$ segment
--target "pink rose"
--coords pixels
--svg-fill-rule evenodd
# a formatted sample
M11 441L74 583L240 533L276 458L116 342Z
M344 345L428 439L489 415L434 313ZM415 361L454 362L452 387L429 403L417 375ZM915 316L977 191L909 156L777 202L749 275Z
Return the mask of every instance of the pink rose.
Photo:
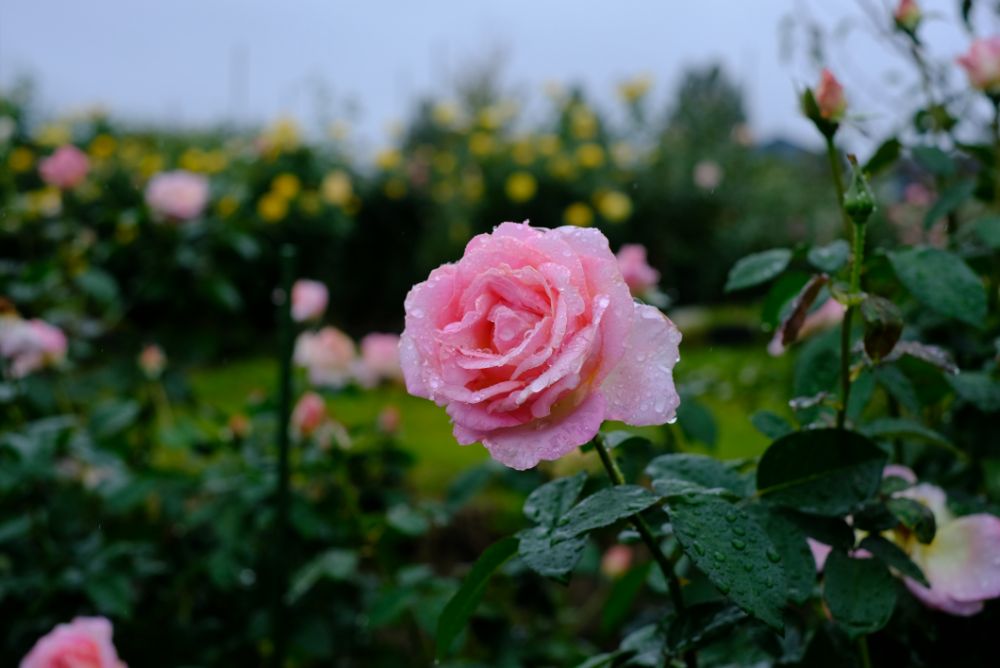
M63 189L70 189L80 184L86 177L89 170L89 159L82 151L75 146L67 144L61 146L50 156L40 161L39 166L39 173L43 181L48 184Z
M922 18L922 12L919 6L915 0L900 0L894 13L894 19L897 25L903 29L911 32L915 30Z
M199 216L207 203L209 195L209 184L207 179L203 176L182 170L159 173L151 179L146 188L145 197L147 204L157 215L174 220L189 220Z
M62 330L39 319L24 320L16 316L5 316L0 321L0 355L8 361L11 376L21 378L45 367L57 365L65 358L67 350L67 339Z
M640 297L648 291L655 289L660 279L660 273L648 264L646 248L639 244L623 244L616 256L617 262L622 275L632 294Z
M679 357L680 331L655 308L634 302L606 238L596 229L567 226L554 229L536 228L526 224L503 223L491 233L473 237L459 262L436 268L426 281L413 287L405 300L406 323L399 351L408 392L446 406L459 444L482 442L496 460L512 468L526 469L568 453L593 438L604 419L620 420L633 425L655 425L674 419L679 400L671 372Z
M1000 94L1000 35L988 38L978 39L973 42L968 53L958 58L958 62L966 71L970 82L973 87L991 94Z
M835 122L843 118L847 105L843 88L839 82L828 69L823 69L820 82L815 91L815 97L821 115L824 119Z
M139 367L148 378L155 379L160 377L167 364L167 358L161 347L155 344L148 344L142 350L138 358Z
M292 318L297 322L319 319L323 314L327 306L328 298L328 290L324 284L315 280L300 279L292 286L291 301L292 299L291 310Z
M314 392L305 392L297 403L291 415L291 425L293 433L302 437L307 437L315 432L327 419L326 405L322 397Z
M609 578L614 579L618 578L625 574L631 566L633 559L633 549L625 545L617 544L610 547L604 554L601 561L601 572Z
M693 172L693 181L696 186L704 190L714 190L721 184L723 177L723 171L721 166L716 162L712 160L701 160L695 166Z
M358 375L361 383L368 387L375 386L380 380L402 380L402 370L400 364L399 342L401 338L396 334L370 333L363 338L360 343L361 353L361 363Z
M68 624L60 624L38 641L20 664L20 668L127 668L119 658L112 642L112 624L104 617L78 617Z
M398 433L401 423L402 416L398 407L394 405L387 405L382 409L377 418L377 424L380 431L390 435Z
M346 385L353 376L356 366L356 353L354 344L348 336L334 327L326 327L316 332L304 332L297 338L293 357L296 364L306 369L311 383L317 386L336 388Z

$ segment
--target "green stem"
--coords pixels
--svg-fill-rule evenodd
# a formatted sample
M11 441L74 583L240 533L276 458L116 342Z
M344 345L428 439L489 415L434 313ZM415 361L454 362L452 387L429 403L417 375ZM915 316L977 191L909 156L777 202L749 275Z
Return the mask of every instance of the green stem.
M680 582L675 572L674 565L664 553L647 522L640 514L635 514L629 518L664 575L673 604L678 614L682 613L685 609ZM625 484L625 479L617 463L600 438L594 438L593 443L614 486ZM697 660L693 652L688 652L684 658L688 668L693 668L697 667Z
M853 223L853 247L848 298L849 304L844 316L841 328L840 353L841 400L837 415L837 428L844 428L851 390L850 367L850 356L851 330L854 313L856 309L856 301L861 289L860 285L861 271L864 259L864 252L866 225L862 223Z
M862 668L872 668L872 667L867 640L867 636L861 635L857 642L860 657L862 665Z
M839 155L834 144L832 136L827 136L826 141L827 154L836 193L838 209L840 210L846 236L850 235L852 224L850 219L844 207L844 197L845 191L841 167L841 163Z

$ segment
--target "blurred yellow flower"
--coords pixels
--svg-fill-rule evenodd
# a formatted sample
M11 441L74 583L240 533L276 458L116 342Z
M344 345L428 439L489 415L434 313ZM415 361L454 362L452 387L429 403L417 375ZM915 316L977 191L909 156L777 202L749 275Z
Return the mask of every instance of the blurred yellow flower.
M443 174L448 174L452 172L457 165L457 158L452 152L442 151L434 154L433 163L436 169Z
M586 204L579 201L568 206L564 212L564 219L567 224L583 227L590 226L593 222L593 210Z
M91 142L88 149L90 156L97 160L102 160L111 157L114 153L117 147L117 142L115 138L107 134L102 133L96 136Z
M35 159L35 155L30 149L23 147L17 147L12 150L8 159L8 164L11 170L16 173L29 171L33 167Z
M552 158L548 164L548 171L555 178L563 180L572 180L576 175L576 167L572 160L566 156L560 154Z
M375 158L375 165L381 169L387 171L394 169L400 165L402 160L401 154L396 149L384 149L377 154Z
M486 130L493 131L499 128L503 120L503 115L502 110L497 106L491 105L485 107L480 110L477 116L478 125Z
M62 200L60 190L55 187L47 187L39 190L33 191L27 193L27 208L30 215L37 216L52 217L58 215L62 210Z
M603 165L605 160L605 153L603 148L599 145L593 142L589 142L579 146L576 150L576 159L578 164L585 169L594 169Z
M516 141L513 145L511 151L513 160L520 165L529 165L535 160L535 149L529 138L523 138Z
M143 177L148 178L161 171L162 171L164 162L162 157L157 154L147 154L140 160L139 170Z
M524 171L518 171L511 174L506 180L505 189L508 198L514 202L524 202L533 198L537 189L537 182L535 178L531 173Z
M260 217L267 222L272 223L278 222L282 220L287 216L288 210L288 200L280 195L272 191L265 194L258 201L257 206L257 210Z
M202 165L205 172L212 173L217 173L223 171L228 165L228 159L226 155L222 150L214 149L203 153L202 158Z
M617 167L627 167L633 165L636 159L636 152L631 145L623 141L619 141L614 144L611 149L611 155Z
M651 78L647 75L643 75L622 81L618 87L618 91L621 97L629 104L634 104L647 94L652 84Z
M200 149L191 147L185 150L180 157L178 163L182 169L193 172L199 172L203 171L202 152Z
M322 201L319 194L311 189L303 192L299 200L299 208L304 214L310 217L314 217L321 211L322 205Z
M560 148L560 140L557 135L547 134L539 137L537 141L539 151L543 156L550 157L556 154Z
M581 140L592 139L596 135L598 126L596 116L582 104L576 104L570 112L570 131L574 137Z
M342 207L349 202L353 194L352 182L350 177L344 170L336 170L327 174L324 178L321 185L321 194L323 199L330 204Z
M431 113L432 119L439 125L445 127L450 127L457 121L459 113L456 105L449 102L439 102L433 106Z
M384 194L391 199L400 199L406 195L407 191L407 187L405 182L402 178L394 177L393 178L387 179L383 187Z
M469 138L469 149L472 154L478 157L484 157L488 155L493 151L494 145L494 138L485 132L478 131L472 133Z
M72 140L72 133L70 127L63 123L51 123L40 128L36 135L36 139L39 144L48 147L53 147L68 143Z
M610 222L616 223L624 221L631 215L633 207L632 202L628 195L620 191L613 190L600 192L595 198L595 202L598 210L603 217Z
M232 195L223 195L218 201L216 205L216 211L219 216L223 218L229 217L238 209L239 203L238 199Z
M299 127L296 121L289 117L281 117L274 122L265 132L262 138L266 147L271 150L279 152L288 151L298 147L301 135Z
M294 174L286 172L280 174L273 179L271 185L271 189L274 194L289 200L295 198L299 193L301 189L301 180Z

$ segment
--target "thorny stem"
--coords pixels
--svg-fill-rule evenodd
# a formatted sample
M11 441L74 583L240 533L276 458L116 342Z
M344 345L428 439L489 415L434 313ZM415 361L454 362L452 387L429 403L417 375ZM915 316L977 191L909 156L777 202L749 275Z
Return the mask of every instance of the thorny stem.
M629 518L661 570L667 583L671 599L678 614L682 613L685 609L680 582L675 572L673 563L664 553L647 522L638 512ZM625 479L617 463L599 437L593 440L594 446L614 486L625 484ZM694 668L698 665L694 652L687 652L684 657L685 662L689 668Z
M841 161L833 141L832 137L826 137L827 154L830 166L837 198L838 207L840 211L844 226L845 234L850 235L852 224L850 219L844 207L844 197L845 191L841 169Z

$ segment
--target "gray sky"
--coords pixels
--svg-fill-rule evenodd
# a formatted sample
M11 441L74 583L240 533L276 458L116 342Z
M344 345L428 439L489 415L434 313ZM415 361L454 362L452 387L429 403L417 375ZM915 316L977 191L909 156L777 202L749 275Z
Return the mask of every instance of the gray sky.
M888 0L408 0L161 0L61 0L0 0L0 85L9 85L18 75L31 75L37 83L44 109L53 113L100 103L117 116L163 123L197 124L232 119L256 124L286 113L314 123L317 118L317 90L326 90L334 117L344 115L348 99L357 102L358 112L352 124L367 149L384 143L390 122L403 117L419 93L445 90L458 72L494 52L503 53L505 80L524 94L528 109L540 102L544 82L580 82L608 103L618 80L641 73L653 75L656 100L665 101L684 66L720 61L745 90L752 124L758 136L782 135L810 141L814 132L796 113L795 86L814 80L800 39L792 63L780 58L779 24L786 15L802 12L822 21L832 33L847 15L863 16L861 5L882 8L888 18ZM872 39L870 30L857 30L829 56L835 71L842 72L851 104L878 119L887 117L881 74L900 62ZM966 48L968 37L940 20L924 26L942 58L951 59ZM928 12L953 13L958 0L922 0Z

